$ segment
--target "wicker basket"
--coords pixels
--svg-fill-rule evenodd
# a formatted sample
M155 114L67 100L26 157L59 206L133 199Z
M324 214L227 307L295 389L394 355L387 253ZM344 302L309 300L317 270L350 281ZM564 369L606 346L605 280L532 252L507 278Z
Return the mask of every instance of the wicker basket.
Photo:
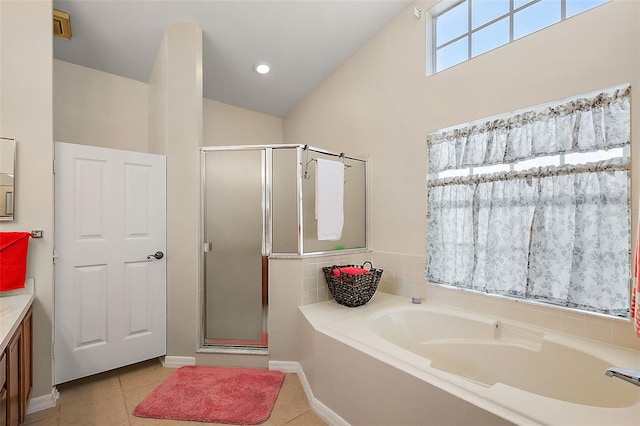
M350 307L356 307L366 304L372 297L376 290L380 280L383 270L373 268L371 262L366 261L362 266L356 265L347 265L327 267L323 267L323 271L330 291L336 302L342 305ZM342 272L340 268L354 267L363 268L368 262L370 266L370 270L362 274L353 274ZM333 271L337 269L340 270L340 274L336 275Z

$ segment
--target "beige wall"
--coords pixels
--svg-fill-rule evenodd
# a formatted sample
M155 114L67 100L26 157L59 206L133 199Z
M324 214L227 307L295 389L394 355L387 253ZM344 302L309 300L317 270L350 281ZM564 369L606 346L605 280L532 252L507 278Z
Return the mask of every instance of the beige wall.
M53 135L55 141L142 152L148 152L148 84L58 60L53 60L53 112L54 116Z
M167 151L168 131L167 132L168 120L168 72L167 39L166 34L161 41L151 72L148 84L148 119L149 149L151 153L166 155Z
M284 120L284 142L299 141L348 153L371 152L372 224L372 248L377 251L422 255L425 251L425 218L426 134L437 129L566 97L625 82L638 86L640 74L639 60L640 46L640 2L616 0L432 76L425 77L426 12L419 21L413 14L414 6L424 11L437 2L420 1L411 4L289 114ZM634 96L632 103L633 110L640 109L640 97ZM632 120L634 129L640 125L637 113Z
M55 141L74 143L118 149L166 154L166 130L161 123L167 123L168 104L161 99L167 99L166 87L158 82L167 80L166 70L160 65L167 62L166 42L160 46L148 84L58 60L53 60L53 82L54 92L53 101L54 115L53 132ZM253 144L282 144L282 118L237 107L208 99L203 99L203 146Z
M282 144L282 118L229 105L208 99L204 99L203 109L204 113L204 137L203 146L226 145Z
M199 147L202 140L203 99L202 94L202 31L196 22L189 22L167 26L151 76L151 94L149 107L152 112L149 122L151 134L159 139L150 144L154 152L164 153L167 157L167 356L194 356L197 347L199 326L199 261L200 255L198 218L200 214L199 163Z
M51 351L53 314L53 183L52 162L53 154L52 131L52 59L51 1L4 1L0 2L0 132L2 136L17 139L16 187L15 206L16 220L12 222L0 222L0 231L27 231L38 229L44 230L44 239L30 240L27 276L35 278L36 300L34 304L34 378L33 397L51 395L52 383L52 355Z
M166 123L168 105L158 100L167 98L166 87L157 83L168 78L160 63L166 63L166 44L161 44L148 84L58 60L53 60L53 74L54 94L53 98L54 118L53 132L54 140L58 141L142 152L166 153L166 128L162 131L157 122ZM253 144L282 144L282 118L237 107L208 99L203 99L203 146Z

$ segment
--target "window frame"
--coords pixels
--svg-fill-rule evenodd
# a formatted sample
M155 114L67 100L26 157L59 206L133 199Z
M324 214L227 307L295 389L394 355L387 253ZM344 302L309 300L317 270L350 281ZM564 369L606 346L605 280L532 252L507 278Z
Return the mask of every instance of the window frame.
M512 42L563 21L567 19L567 0L556 0L560 2L560 20L530 33L514 39L514 15L540 3L544 0L533 0L528 3L515 7L515 0L509 0L509 11L497 17L474 28L472 18L473 2L483 0L445 0L432 8L428 11L427 28L428 51L427 58L427 76L433 75ZM468 2L467 9L467 31L464 33L449 40L441 45L437 45L437 18L455 8L466 1ZM489 27L506 18L509 20L509 40L508 42L477 54L473 56L473 50L472 35ZM437 70L437 54L439 50L459 41L466 39L467 39L467 58L464 60L441 70ZM604 3L599 4L569 17L569 18L607 3L612 0L604 0Z
M429 279L429 217L431 212L428 198L432 187L470 185L474 180L479 184L490 181L513 180L507 176L500 176L503 172L528 175L533 179L544 178L546 173L575 174L568 169L562 170L565 166L579 168L575 173L588 173L626 169L627 177L627 197L628 211L626 217L629 226L627 251L630 255L632 248L632 237L631 230L633 216L631 202L631 152L630 133L626 135L627 142L622 144L615 141L611 144L579 148L563 151L559 149L554 152L536 154L532 153L524 157L518 156L500 161L494 155L487 161L472 160L474 165L460 165L470 163L462 158L448 158L452 155L461 156L463 151L442 151L446 159L444 163L439 160L439 154L435 154L437 168L431 168L431 147L447 143L448 137L459 138L470 137L474 128L493 129L493 125L485 128L490 123L495 123L501 126L510 119L522 115L535 114L583 99L589 103L605 93L613 94L624 89L630 93L630 84L626 84L614 86L490 117L486 117L461 124L428 132L427 137L428 148L426 181L427 187L427 262L425 269L425 277L428 284L523 302L599 316L610 319L629 320L629 310L623 311L616 307L607 312L598 308L567 303L561 303L543 298L514 295L502 292L488 291L473 287L461 286L451 282L440 282ZM557 159L558 164L552 167L557 170L545 170L545 165L527 164L533 161L544 161L552 158ZM495 166L508 166L509 171L495 173L490 170L481 170ZM600 170L584 170L583 167L604 167ZM629 263L628 278L631 278L632 263ZM627 124L630 132L630 120ZM513 176L516 180L521 177ZM526 164L528 167L520 168Z

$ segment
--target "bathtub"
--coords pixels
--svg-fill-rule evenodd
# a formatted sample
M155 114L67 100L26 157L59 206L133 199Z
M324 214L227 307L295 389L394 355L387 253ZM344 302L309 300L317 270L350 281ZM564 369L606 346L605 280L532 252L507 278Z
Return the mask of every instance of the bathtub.
M332 301L301 307L301 311L314 330L418 380L444 391L454 397L510 422L519 424L572 425L640 425L640 388L620 380L605 376L606 369L612 365L640 370L640 352L575 337L511 321L496 319L445 306L427 303L415 305L405 298L378 292L369 304L353 309L345 308Z

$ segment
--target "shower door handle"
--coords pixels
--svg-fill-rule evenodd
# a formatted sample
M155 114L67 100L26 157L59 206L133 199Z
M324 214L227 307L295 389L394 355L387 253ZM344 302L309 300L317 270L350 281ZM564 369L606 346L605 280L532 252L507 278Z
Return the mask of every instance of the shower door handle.
M163 258L164 257L164 253L161 251L157 251L156 253L147 256L147 260L149 260L152 258L158 259L158 260Z

